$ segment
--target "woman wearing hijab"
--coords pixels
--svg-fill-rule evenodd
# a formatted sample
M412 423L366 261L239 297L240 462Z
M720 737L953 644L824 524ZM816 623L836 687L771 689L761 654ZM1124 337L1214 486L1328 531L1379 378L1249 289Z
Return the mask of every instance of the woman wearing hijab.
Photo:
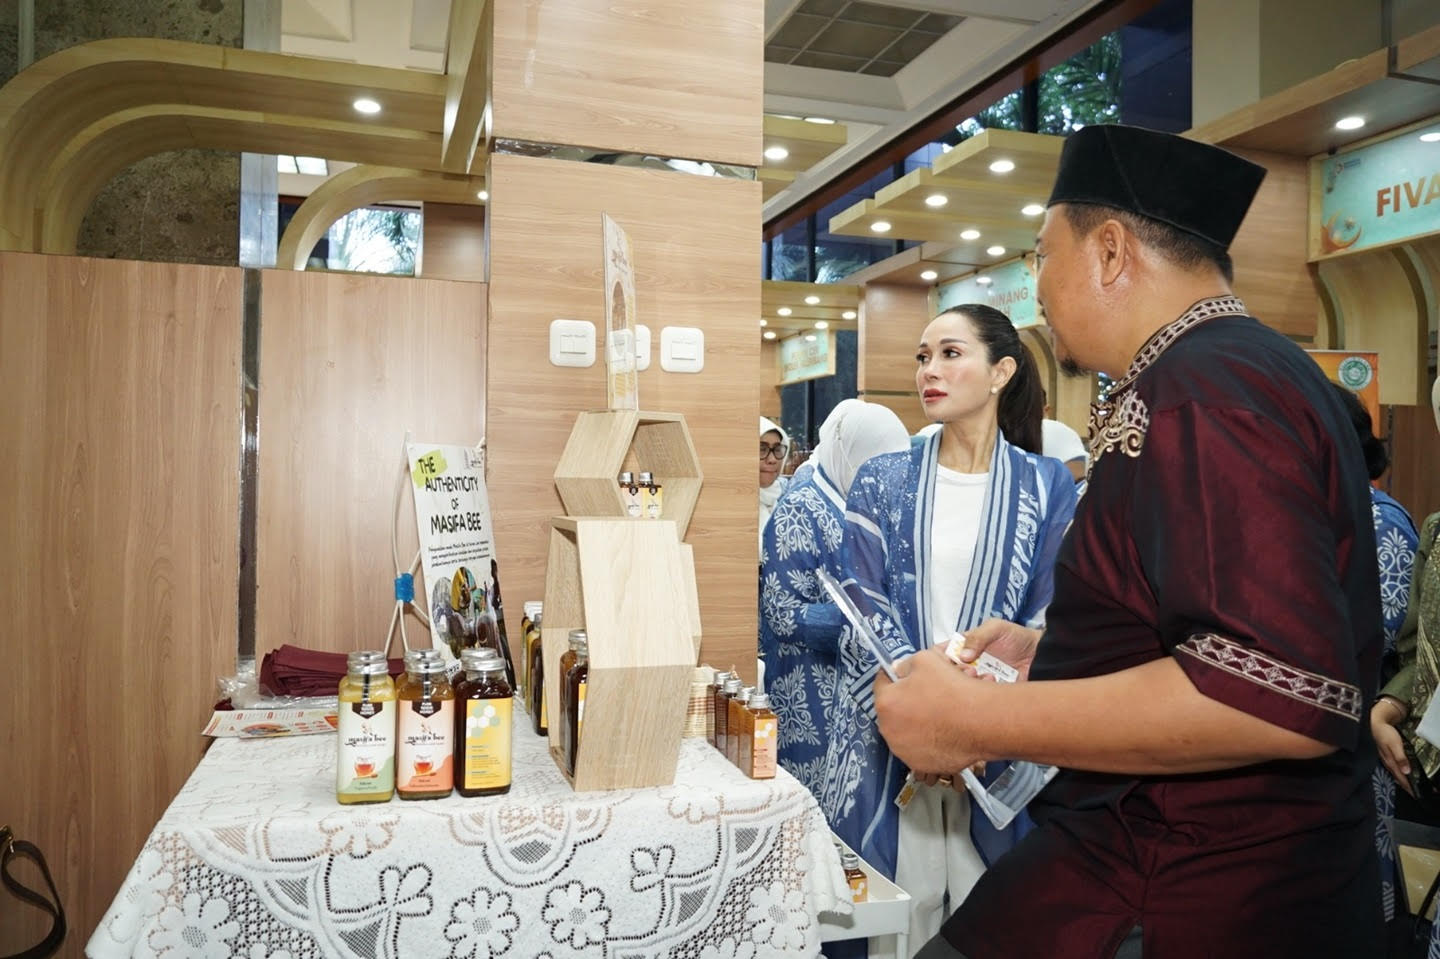
M764 531L776 504L788 485L788 479L781 474L781 469L787 458L790 445L788 437L780 426L767 418L760 416L759 509L759 535L763 544Z
M900 660L995 616L1031 627L1041 626L1052 593L1054 559L1077 502L1073 478L1060 461L1040 455L1043 396L1036 365L1004 313L973 303L946 310L926 327L917 350L916 385L928 417L944 427L910 450L874 458L860 468L846 501L845 560L852 582L846 588L868 614L889 654ZM866 860L912 894L910 942L925 943L937 932L947 910L963 901L988 864L1017 841L1016 824L997 832L982 815L974 815L958 774L953 789L931 781L914 790L903 811L896 805L909 770L888 749L875 724L873 690L877 661L847 628L842 634L832 737L826 760L827 780L818 795L833 829ZM1006 764L994 763L986 771L997 776Z
M819 429L819 440L804 479L793 480L762 533L760 647L766 663L766 687L778 719L778 761L804 785L816 793L821 788L835 678L837 643L843 620L837 608L826 597L814 573L821 568L840 581L844 576L841 560L845 499L860 465L873 456L908 448L908 433L898 417L887 408L850 398L836 405Z

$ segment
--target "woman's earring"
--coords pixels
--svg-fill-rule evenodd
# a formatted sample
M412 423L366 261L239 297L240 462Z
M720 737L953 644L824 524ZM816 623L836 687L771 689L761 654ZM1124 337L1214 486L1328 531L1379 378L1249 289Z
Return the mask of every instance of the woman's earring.
M992 386L991 391L989 391L993 394L998 394L1000 388Z

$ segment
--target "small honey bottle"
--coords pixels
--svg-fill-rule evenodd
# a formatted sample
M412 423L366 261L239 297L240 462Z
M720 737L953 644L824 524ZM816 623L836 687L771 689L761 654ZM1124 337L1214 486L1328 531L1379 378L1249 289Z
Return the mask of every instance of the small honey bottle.
M532 629L538 633L537 621L544 604L537 601L526 601L523 606L523 611L520 648L517 657L517 694L528 704L526 697L528 690L528 674L530 654L530 640Z
M861 867L858 855L852 851L842 851L841 858L841 863L849 887L851 891L852 902L859 903L868 901L868 877Z
M643 510L639 485L638 485L632 472L627 470L620 473L618 480L621 490L621 495L626 515L632 517L640 517Z
M639 474L639 485L641 489L641 499L643 510L643 514L646 518L657 519L662 516L663 498L662 487L654 481L653 473L642 470Z
M572 777L575 773L578 745L583 724L588 674L588 637L585 631L577 629L569 632L570 648L563 654L560 663L560 675L564 678L560 690L563 723L560 735L560 747L567 771Z
M546 706L543 649L543 642L538 641L531 644L527 697L527 707L531 717L532 727L536 735L548 736L548 715Z
M343 804L388 802L394 794L396 738L396 688L388 672L388 663L382 651L356 651L347 655L347 673L338 688L338 746L336 784L337 801Z
M455 694L447 678L445 664L437 650L423 649L405 653L406 671L397 692L399 709L396 790L403 800L439 798L450 795L453 787L454 764Z
M455 696L457 701L455 738L457 758L456 788L460 795L470 797L502 794L510 791L512 778L512 690L506 678L504 662L494 650L484 647L463 650L462 655L464 678L456 685Z
M715 713L716 748L720 753L728 758L729 752L729 702L740 690L742 686L741 680L737 677L732 676L725 684L715 701Z
M726 755L730 762L740 769L740 754L742 739L742 730L745 719L748 715L748 702L755 689L751 686L742 686L728 702L727 742Z
M764 693L753 693L748 703L747 716L744 722L747 731L742 746L742 768L751 779L769 779L775 776L777 757L778 718L771 709L769 696Z
M709 706L706 727L707 739L712 746L717 746L716 723L717 710L716 703L718 698L722 695L725 684L728 680L735 677L734 672L722 671L717 671L709 689Z

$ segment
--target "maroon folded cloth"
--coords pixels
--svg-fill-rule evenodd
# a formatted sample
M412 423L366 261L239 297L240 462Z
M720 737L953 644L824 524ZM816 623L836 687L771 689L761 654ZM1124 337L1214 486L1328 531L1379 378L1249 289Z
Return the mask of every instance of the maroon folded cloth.
M260 670L260 685L274 695L301 696L331 696L337 693L339 683L347 673L347 654L306 649L286 644L265 655ZM398 676L404 670L403 659L387 659L388 671L391 676Z

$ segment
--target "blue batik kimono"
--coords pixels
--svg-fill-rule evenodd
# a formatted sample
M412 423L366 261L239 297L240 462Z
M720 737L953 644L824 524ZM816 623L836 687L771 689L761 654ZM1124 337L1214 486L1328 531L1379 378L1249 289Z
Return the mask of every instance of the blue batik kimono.
M837 607L827 599L814 573L821 568L840 581L845 576L841 562L844 527L844 499L824 471L813 466L802 481L793 482L776 506L762 538L760 605L760 646L766 662L766 687L778 719L778 761L812 792L818 792L824 779L824 764L835 684L838 640L843 621Z
M1393 671L1395 638L1406 617L1418 536L1413 520L1401 505L1387 494L1372 486L1370 491L1378 560L1384 631L1385 662L1388 668L1382 676ZM1377 762L1373 774L1377 810L1376 847L1381 861L1382 897L1386 921L1393 920L1399 874L1392 828L1395 811L1395 782L1384 765Z
M845 557L851 588L890 654L899 660L930 646L930 537L941 435L937 433L909 451L871 458L858 472L846 504ZM956 630L968 629L994 616L1036 628L1041 627L1053 587L1053 568L1059 545L1075 511L1075 480L1060 461L1031 454L997 436L984 501L981 530ZM889 878L895 874L899 819L895 800L909 770L888 750L876 727L872 696L876 662L848 627L842 631L832 739L827 754L827 780L818 796L835 832ZM1016 842L1018 821L1002 833L993 829L983 815L971 816L971 837L987 864ZM998 775L1005 763L992 763L987 775Z

